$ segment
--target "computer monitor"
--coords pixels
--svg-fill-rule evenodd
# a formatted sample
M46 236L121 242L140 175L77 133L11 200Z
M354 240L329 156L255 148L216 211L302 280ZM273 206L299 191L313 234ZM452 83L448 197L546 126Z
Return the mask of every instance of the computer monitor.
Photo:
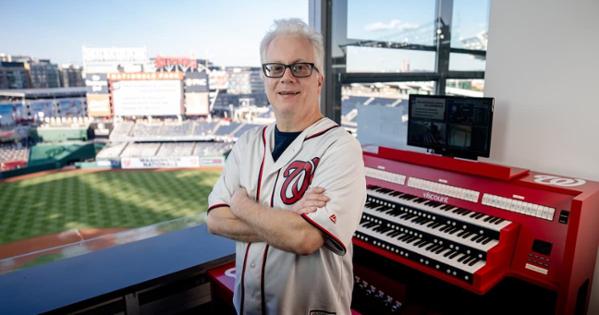
M490 152L492 123L494 105L494 98L484 97L440 96L434 95L409 95L407 144L413 146L432 149L434 153L450 156L477 160L478 156L489 157Z

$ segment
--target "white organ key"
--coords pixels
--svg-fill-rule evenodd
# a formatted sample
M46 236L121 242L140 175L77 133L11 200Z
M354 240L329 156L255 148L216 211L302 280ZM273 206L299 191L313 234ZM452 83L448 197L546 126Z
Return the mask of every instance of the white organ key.
M490 216L485 215L477 219L472 218L468 215L461 215L451 212L457 209L457 206L450 210L446 211L440 209L442 206L433 207L409 200L403 199L399 197L390 195L389 193L382 193L368 188L367 193L371 196L407 206L417 208L430 213L435 214L480 226L498 232L505 227L511 224L511 221L505 220L504 221L496 224L484 220Z
M414 245L414 241L408 243L397 239L397 237L391 237L386 235L386 233L381 233L368 228L366 228L360 225L357 230L357 231L375 238L419 254L423 256L428 257L433 260L446 264L463 271L472 274L476 273L480 269L487 263L483 260L479 260L471 266L468 263L460 262L460 258L466 254L460 254L450 258L443 255L449 248L438 253L432 252L426 249L429 246L419 247Z

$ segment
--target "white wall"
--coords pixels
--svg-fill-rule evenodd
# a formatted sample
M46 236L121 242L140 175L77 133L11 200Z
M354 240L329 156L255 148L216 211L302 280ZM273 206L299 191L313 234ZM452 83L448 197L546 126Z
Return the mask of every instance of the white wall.
M494 0L491 5L489 25L489 41L485 80L485 95L496 98L491 160L503 164L522 167L544 172L599 181L599 23L599 0ZM594 285L588 314L599 314L599 268L596 267Z
M496 0L492 2L489 26L489 38L485 82L485 96L496 97L491 157L494 162L567 176L578 177L599 181L599 23L599 0L536 0L532 1L510 0Z

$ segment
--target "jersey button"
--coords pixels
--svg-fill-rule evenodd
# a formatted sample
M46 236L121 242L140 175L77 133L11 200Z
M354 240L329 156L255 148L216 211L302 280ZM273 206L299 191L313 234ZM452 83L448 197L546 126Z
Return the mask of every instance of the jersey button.
M255 263L252 262L250 265L251 268L255 268Z

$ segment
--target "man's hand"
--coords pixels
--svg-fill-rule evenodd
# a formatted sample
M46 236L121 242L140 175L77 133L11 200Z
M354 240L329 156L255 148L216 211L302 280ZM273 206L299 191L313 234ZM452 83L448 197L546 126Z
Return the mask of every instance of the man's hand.
M303 197L296 203L292 206L292 211L298 214L310 213L315 211L319 208L324 207L329 200L329 199L325 194L324 196L325 189L321 187L314 187L307 190Z

